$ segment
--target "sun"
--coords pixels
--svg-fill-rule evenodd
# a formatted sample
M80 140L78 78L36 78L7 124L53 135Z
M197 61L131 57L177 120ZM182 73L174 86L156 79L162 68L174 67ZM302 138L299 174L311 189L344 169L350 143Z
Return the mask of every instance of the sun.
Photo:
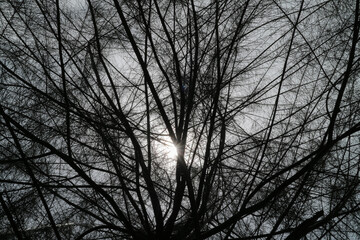
M162 136L162 137L153 142L154 152L155 156L160 160L161 159L162 166L168 170L172 170L176 165L178 154L179 149L168 136Z
M172 144L171 144L167 146L167 153L168 157L172 159L176 159L178 155L178 150L176 146Z

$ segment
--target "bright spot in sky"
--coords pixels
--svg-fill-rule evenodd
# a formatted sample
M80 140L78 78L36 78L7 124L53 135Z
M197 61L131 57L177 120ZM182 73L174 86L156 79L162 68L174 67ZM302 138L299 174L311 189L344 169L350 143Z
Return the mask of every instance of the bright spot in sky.
M163 137L158 139L158 141L154 141L153 145L154 149L153 150L155 155L154 156L161 161L163 167L168 170L173 170L176 166L177 159L178 155L178 149L176 145L175 146L170 138L171 137L164 136Z
M177 147L174 145L172 144L168 146L168 157L174 159L176 158L178 154L177 151Z

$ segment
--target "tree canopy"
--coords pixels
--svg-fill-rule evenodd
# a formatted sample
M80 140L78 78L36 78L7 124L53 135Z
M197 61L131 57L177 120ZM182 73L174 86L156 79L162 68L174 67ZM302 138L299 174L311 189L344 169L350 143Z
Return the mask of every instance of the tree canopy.
M341 0L203 0L78 0L2 0L0 7L0 238L5 239L245 239L349 239L360 237L360 200L359 196L360 147L360 106L359 1Z

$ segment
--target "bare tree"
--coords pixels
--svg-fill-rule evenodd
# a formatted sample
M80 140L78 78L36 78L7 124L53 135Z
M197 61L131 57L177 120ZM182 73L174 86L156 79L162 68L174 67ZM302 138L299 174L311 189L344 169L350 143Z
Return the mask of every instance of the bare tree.
M42 1L0 0L0 99L0 138L1 148L0 167L1 237L8 239L302 239L348 239L359 237L359 151L360 111L359 60L359 1L312 0L290 1L268 0L176 1L142 0L86 1L61 0Z

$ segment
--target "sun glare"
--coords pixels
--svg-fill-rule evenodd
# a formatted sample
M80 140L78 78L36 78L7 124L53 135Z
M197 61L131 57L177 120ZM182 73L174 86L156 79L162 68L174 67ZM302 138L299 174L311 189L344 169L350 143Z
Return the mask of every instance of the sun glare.
M177 149L178 148L174 145L172 144L168 146L168 157L174 159L176 158L178 154Z
M171 170L176 166L176 162L178 155L178 148L173 143L169 137L164 137L158 141L154 142L154 149L157 155L156 156L160 158L165 169Z

